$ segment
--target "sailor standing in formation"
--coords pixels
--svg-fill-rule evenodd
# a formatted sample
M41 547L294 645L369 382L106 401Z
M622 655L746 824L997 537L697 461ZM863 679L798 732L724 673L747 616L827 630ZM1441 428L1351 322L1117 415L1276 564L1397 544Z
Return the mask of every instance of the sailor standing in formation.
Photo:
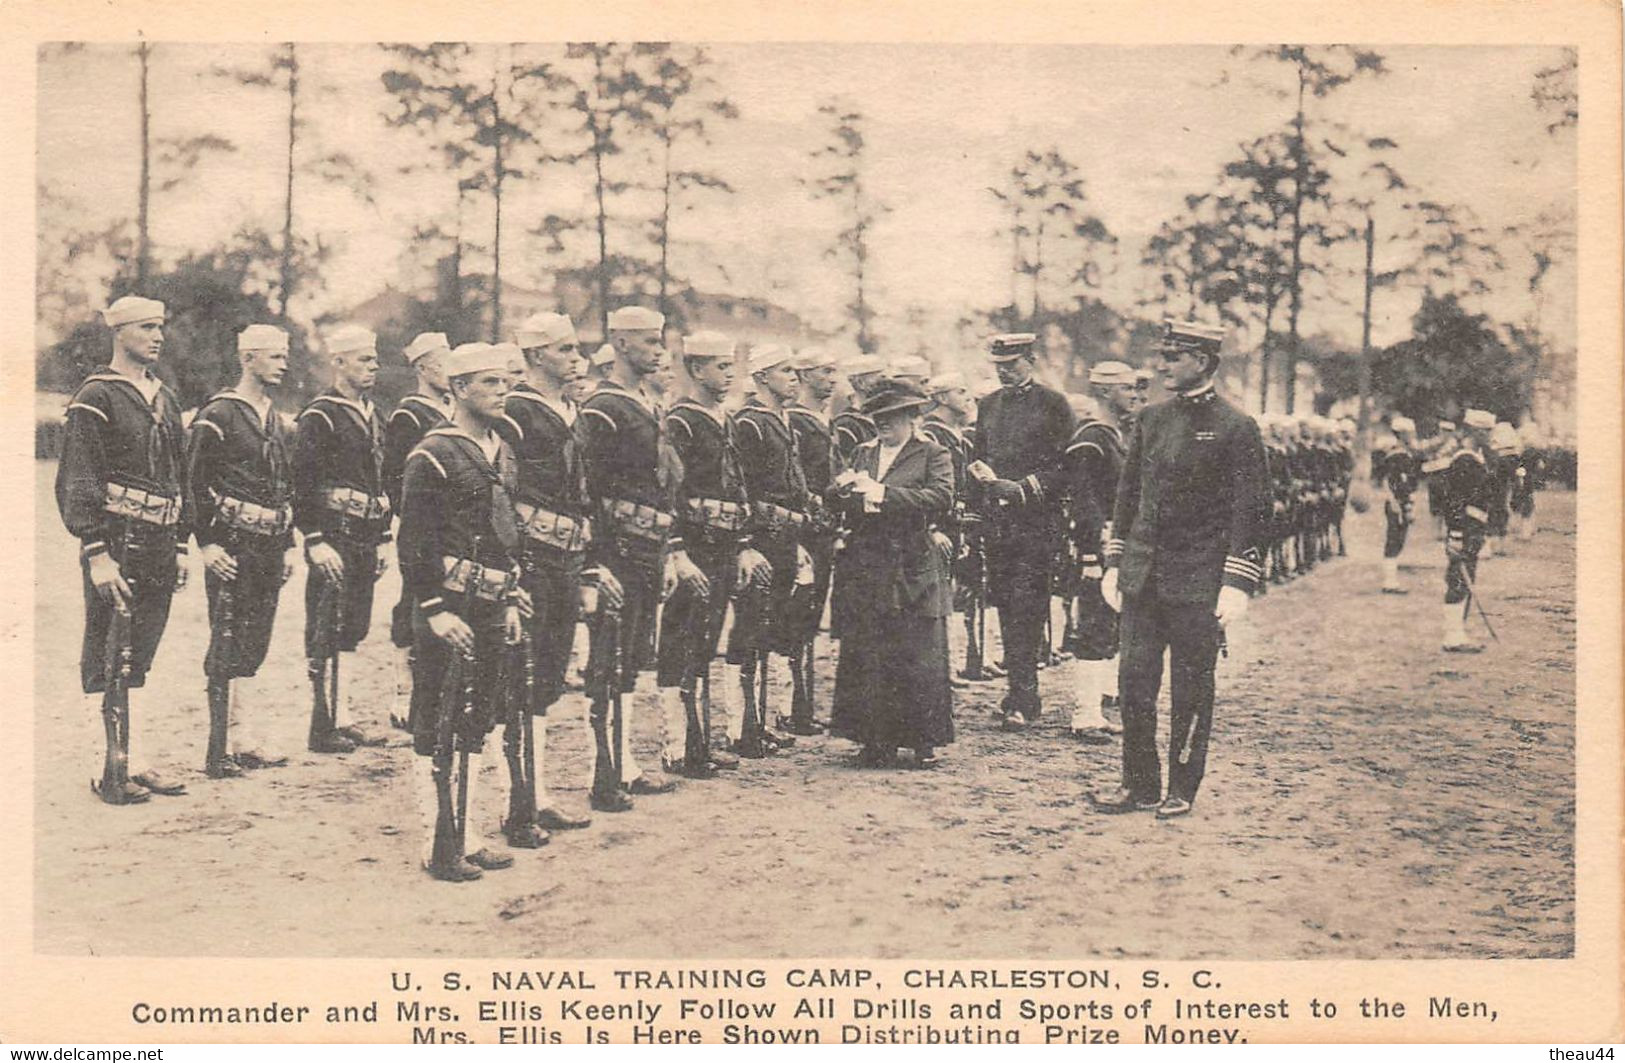
M191 423L186 482L193 528L204 563L211 640L204 661L210 721L204 771L210 778L235 777L243 770L282 766L288 757L265 751L265 706L246 714L239 711L239 680L254 676L266 658L282 585L291 577L293 565L291 441L281 416L274 410L270 390L279 385L288 365L289 339L285 331L269 324L248 325L236 339L242 373L235 387L220 393L203 405Z
M405 460L429 431L448 423L452 405L444 361L451 348L445 333L420 333L408 345L402 353L416 375L417 389L401 399L385 424L383 451L384 490L394 514L399 515ZM410 732L415 707L410 704L413 635L411 621L411 603L404 589L391 617L391 642L396 650L396 706L391 723Z
M506 699L512 649L522 638L519 537L511 493L518 479L513 455L496 431L508 387L506 356L491 344L473 343L457 347L445 358L455 404L451 423L432 430L408 457L403 477L400 552L402 578L413 604L416 681L435 693L415 718L414 750L428 762L418 784L429 844L425 865L436 878L460 882L480 877L480 871L510 867L514 859L484 844L503 819L494 786L481 778L480 756ZM511 844L533 848L546 839L532 824L506 831ZM472 824L477 848L464 856L468 825Z
M295 442L293 516L303 540L307 564L305 645L313 696L308 746L315 753L345 753L361 745L383 745L385 738L372 736L350 721L349 698L339 685L340 652L353 652L369 633L375 581L388 563L379 548L391 540L391 512L383 478L382 425L369 397L378 369L375 334L357 326L341 326L325 337L333 368L332 388L312 400L298 416Z
M164 303L129 294L113 302L101 315L114 334L110 365L86 378L68 404L62 456L54 488L58 509L69 533L79 539L86 616L80 668L83 691L98 698L107 741L102 776L93 787L105 803L119 805L146 801L152 793L178 796L186 787L149 769L130 772L132 746L128 690L142 687L167 624L173 593L184 585L188 522L183 499L182 428L178 400L153 372L163 347Z
M838 534L838 516L829 498L837 469L833 433L827 407L836 388L838 361L827 349L814 346L801 349L793 363L799 382L799 393L787 408L807 490L808 519L802 539L812 565L814 582L797 597L790 626L796 653L791 659L793 690L792 731L802 719L809 722L808 734L823 729L815 717L815 643L831 593L836 541Z

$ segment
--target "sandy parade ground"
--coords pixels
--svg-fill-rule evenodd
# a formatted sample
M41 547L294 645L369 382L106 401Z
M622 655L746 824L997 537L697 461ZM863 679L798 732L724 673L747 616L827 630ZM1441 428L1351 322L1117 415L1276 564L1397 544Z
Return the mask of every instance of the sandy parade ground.
M335 757L304 752L309 696L301 650L303 566L285 589L269 662L247 690L291 764L224 782L201 775L207 721L201 661L207 638L200 568L179 598L148 686L131 697L138 765L153 761L186 779L190 793L121 809L101 806L86 785L101 763L101 725L77 687L82 600L74 545L54 517L51 464L39 463L36 599L35 810L36 949L51 954L343 957L431 955L677 957L1162 957L1255 959L1567 957L1574 946L1575 497L1553 490L1537 495L1538 536L1480 564L1479 584L1500 640L1476 658L1438 650L1443 553L1423 518L1404 554L1406 597L1377 593L1381 512L1350 518L1348 555L1257 601L1220 667L1212 753L1194 814L1180 821L1091 813L1085 794L1115 780L1120 748L1077 745L1065 732L1071 703L1065 665L1041 673L1046 712L1037 729L1005 735L990 714L1002 683L955 691L958 738L935 772L858 770L847 742L803 738L794 751L605 816L473 884L446 886L423 874L406 736L391 730L391 745ZM393 684L386 619L400 586L393 568L380 585L370 641L343 663L364 723L385 732ZM584 812L589 746L579 691L554 708L547 775L561 805ZM638 718L639 759L655 764L655 719ZM834 660L820 656L819 714L826 717Z

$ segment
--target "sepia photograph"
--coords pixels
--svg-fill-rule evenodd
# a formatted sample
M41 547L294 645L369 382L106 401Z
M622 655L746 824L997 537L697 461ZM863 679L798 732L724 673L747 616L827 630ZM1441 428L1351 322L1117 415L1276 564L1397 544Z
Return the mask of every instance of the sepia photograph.
M207 987L236 961L279 1001L241 1020L271 1039L409 1040L656 1041L709 1040L755 990L798 995L758 1037L873 1042L961 1040L1090 1040L1071 999L1124 993L1217 991L1212 965L1241 965L1252 1028L1127 1024L1128 1041L1281 1039L1293 960L1458 974L1407 999L1445 1038L1497 1036L1496 972L1593 969L1618 928L1617 812L1618 679L1617 592L1617 548L1618 422L1618 291L1600 293L1589 192L1618 179L1619 100L1580 95L1596 54L1617 94L1618 40L1595 53L1575 34L1305 32L1305 20L1181 35L1030 31L978 36L946 12L943 34L686 32L614 19L379 25L359 36L289 26L48 33L31 42L31 244L13 249L32 329L32 459L15 462L19 545L34 591L14 604L16 669L28 688L26 861L7 891L32 965L132 976L107 1002L125 1036L190 1039L233 1028ZM1017 1015L917 1006L933 992L1026 986ZM355 961L356 1014L278 1017L280 1005L344 1002L341 961ZM712 1011L669 1013L664 990L731 989ZM477 1016L406 999L479 987ZM1609 153L1586 153L1599 118Z

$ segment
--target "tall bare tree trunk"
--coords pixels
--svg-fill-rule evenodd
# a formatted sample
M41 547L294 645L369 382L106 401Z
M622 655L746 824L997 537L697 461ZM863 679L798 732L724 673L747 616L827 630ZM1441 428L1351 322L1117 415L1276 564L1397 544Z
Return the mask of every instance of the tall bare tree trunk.
M597 273L598 297L602 338L607 341L608 335L609 269L607 259L607 225L603 163L605 136L599 125L599 114L589 108L589 122L593 138L594 185L599 263ZM594 50L595 92L602 100L603 86L603 53Z
M499 71L493 70L492 101L494 139L493 186L494 214L493 235L492 308L491 343L500 343L503 316L501 262L502 216L503 185L505 173L503 145L504 139L501 122ZM498 48L496 55L499 60L502 53Z
M1365 230L1364 304L1363 309L1361 352L1358 370L1358 403L1356 425L1356 468L1363 467L1370 451L1369 413L1372 369L1371 356L1372 305L1374 284L1374 220L1368 212Z
M150 235L149 230L150 162L149 61L151 45L144 41L137 47L140 69L139 97L140 117L140 162L138 196L137 241L137 285L144 289L150 273Z
M854 180L855 234L856 311L858 319L857 343L862 354L872 353L872 338L869 333L865 287L866 239L862 201L861 183Z
M659 131L663 149L663 165L664 169L661 212L659 223L659 297L658 308L661 314L670 319L669 296L669 231L671 211L673 171L671 162L672 142L669 125L663 124Z
M1284 384L1284 405L1286 413L1293 414L1295 406L1296 374L1299 352L1299 317L1301 309L1301 246L1303 237L1302 212L1306 163L1306 152L1303 138L1305 73L1300 62L1299 71L1298 103L1295 119L1295 136L1293 142L1294 174L1294 191L1292 215L1293 227L1290 285L1289 322L1289 343L1286 355L1286 378Z
M279 290L279 315L285 324L290 322L291 306L294 284L294 219L295 155L298 114L298 71L296 46L290 42L287 46L288 70L288 116L285 184L285 202Z

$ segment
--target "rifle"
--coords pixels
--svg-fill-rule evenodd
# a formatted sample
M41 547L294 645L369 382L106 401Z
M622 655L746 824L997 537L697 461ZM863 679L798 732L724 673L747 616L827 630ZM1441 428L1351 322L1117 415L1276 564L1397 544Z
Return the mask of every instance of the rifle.
M230 683L235 664L235 580L219 579L215 600L215 629L219 634L216 651L212 658L207 693L210 718L205 769L212 775L221 774L228 749ZM239 566L238 577L243 574ZM240 550L236 556L243 556Z
M312 750L336 729L339 687L337 643L342 625L343 580L331 580L313 567L309 577L322 580L317 602L315 635L312 641L319 656L310 660L309 675L313 692L313 706L308 738Z
M507 707L503 746L510 771L511 782L509 812L505 826L509 832L527 832L535 825L537 812L534 722L532 712L535 694L535 673L534 646L527 626L516 649L520 659L523 696L515 696L514 684L507 668L516 650L505 650L498 689L502 692Z
M127 795L130 720L129 715L128 686L133 667L132 617L130 612L115 607L109 625L104 663L105 684L102 702L102 712L106 743L103 774L99 783L92 781L92 789L105 802L111 804L134 803L148 799L145 793L133 798ZM123 572L132 551L132 536L126 520L121 546L120 567ZM133 610L136 588L134 575L127 575L125 579L131 590L130 606Z
M710 759L710 733L708 664L712 619L709 595L697 597L693 607L698 611L697 623L691 621L683 637L686 651L684 655L684 670L679 687L687 724L684 755L684 772L690 775L705 775ZM699 685L702 681L707 685L703 704L698 695Z
M1482 605L1476 590L1476 586L1467 568L1465 559L1461 559L1461 575L1468 588L1468 596L1463 609L1465 620L1470 613L1471 608L1476 606L1478 612L1489 634L1494 641L1500 641Z
M437 818L431 854L431 865L445 873L460 872L465 846L467 809L469 754L465 744L457 741L458 725L473 708L473 677L478 662L474 656L448 646L449 662L440 692L433 763L433 773L437 796ZM475 579L469 578L463 593L465 619L472 615L472 603L475 598ZM456 793L453 801L452 776L456 772Z

